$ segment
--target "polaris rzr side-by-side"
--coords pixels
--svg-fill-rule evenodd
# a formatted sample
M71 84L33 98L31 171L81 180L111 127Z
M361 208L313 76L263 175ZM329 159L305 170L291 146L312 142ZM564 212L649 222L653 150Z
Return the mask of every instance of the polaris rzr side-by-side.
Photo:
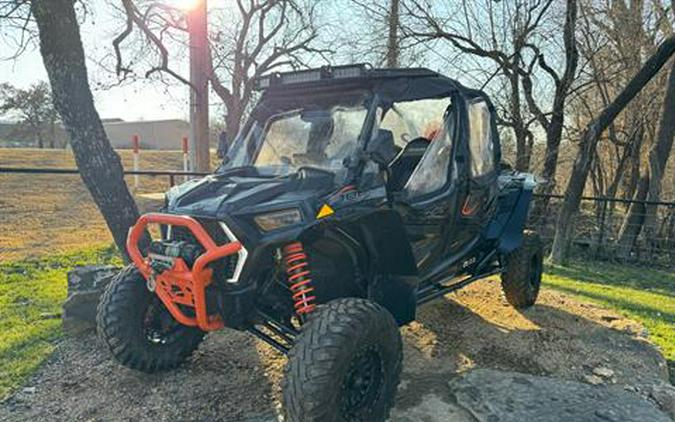
M402 364L402 346L398 327L414 320L419 305L486 277L499 274L507 302L520 309L532 305L537 298L542 272L542 247L537 235L523 230L535 181L531 175L515 172L501 165L501 154L494 109L486 95L427 69L378 69L357 65L272 74L257 80L261 98L215 174L171 188L161 213L144 214L130 231L127 246L132 264L115 277L102 297L98 308L98 329L101 337L121 364L147 373L179 366L198 346L206 333L226 327L247 331L289 356L282 393L286 421L380 421L386 419L394 401Z

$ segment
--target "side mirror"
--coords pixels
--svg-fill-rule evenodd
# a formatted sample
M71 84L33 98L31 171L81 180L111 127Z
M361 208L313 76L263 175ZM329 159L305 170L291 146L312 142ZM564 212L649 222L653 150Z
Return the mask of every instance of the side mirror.
M370 158L382 168L386 168L396 156L397 152L394 140L393 134L391 131L383 129L378 129L378 131L374 138L371 139L368 144L366 150Z

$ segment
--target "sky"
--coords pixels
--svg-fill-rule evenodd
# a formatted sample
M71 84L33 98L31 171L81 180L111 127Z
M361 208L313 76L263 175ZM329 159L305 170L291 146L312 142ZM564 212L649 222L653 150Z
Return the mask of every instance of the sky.
M184 119L188 118L188 88L177 84L168 87L162 83L136 82L122 86L109 87L116 81L114 73L104 65L110 65L109 55L113 52L111 41L123 25L119 12L115 11L109 1L93 0L89 12L81 22L81 31L87 62L90 84L94 94L96 106L102 118L120 118L125 120ZM16 46L9 40L0 41L0 83L9 83L18 87L25 88L41 80L48 80L37 43L31 44L28 49L16 58L8 58L15 54ZM165 0L173 3L188 2L192 0ZM211 0L212 4L224 3L229 0Z

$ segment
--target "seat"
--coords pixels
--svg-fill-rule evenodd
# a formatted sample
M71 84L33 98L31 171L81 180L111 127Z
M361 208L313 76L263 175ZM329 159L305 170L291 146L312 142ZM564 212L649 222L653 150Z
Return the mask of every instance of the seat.
M401 191L412 174L425 152L431 141L424 137L419 137L408 142L392 161L389 165L389 178L387 184L387 189L391 192Z

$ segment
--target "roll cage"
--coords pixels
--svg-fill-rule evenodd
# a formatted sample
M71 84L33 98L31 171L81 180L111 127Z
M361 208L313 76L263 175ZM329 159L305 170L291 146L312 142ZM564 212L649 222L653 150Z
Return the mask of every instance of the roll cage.
M258 80L257 87L263 94L225 160L225 168L252 164L256 156L255 145L246 145L246 137L258 125L274 114L318 104L338 104L349 99L359 98L368 111L352 155L346 162L348 173L344 184L359 184L365 170L368 166L368 156L365 152L383 117L387 115L395 104L416 101L449 98L455 107L449 115L443 117L443 123L452 140L452 149L447 158L449 162L444 184L436 190L410 195L404 189L396 195L399 200L424 206L444 195L450 195L453 182L485 186L495 182L501 157L501 151L496 127L494 107L486 95L480 91L467 88L456 81L427 69L374 69L362 64L350 66L326 67L304 71L272 74ZM469 145L471 141L469 107L476 102L485 103L489 116L489 130L491 134L493 166L491 170L479 175L471 175L472 150ZM240 154L244 150L245 162L231 158L236 154Z

